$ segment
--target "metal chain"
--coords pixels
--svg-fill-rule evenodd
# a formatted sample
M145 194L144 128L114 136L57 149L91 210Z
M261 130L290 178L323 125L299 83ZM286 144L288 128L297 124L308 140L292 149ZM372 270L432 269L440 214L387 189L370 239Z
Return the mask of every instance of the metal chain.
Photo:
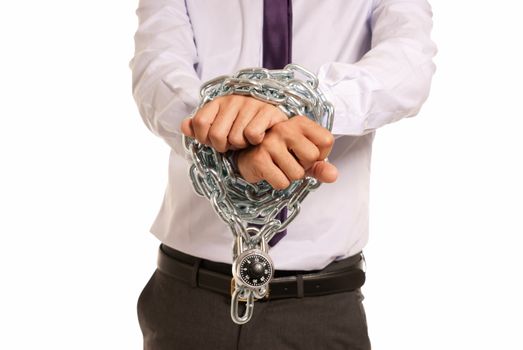
M248 322L252 314L254 301L266 296L268 292L268 284L274 271L268 251L267 243L276 233L285 229L299 213L301 203L309 193L319 187L321 183L310 175L294 181L284 190L275 190L265 179L253 185L234 172L228 157L211 147L200 143L194 138L183 135L183 143L185 151L190 157L191 164L189 173L196 195L208 198L214 210L223 221L228 224L234 237L233 248L233 272L231 314L233 321L239 324ZM289 64L281 70L270 70L262 68L243 69L231 76L221 76L204 83L200 91L201 101L191 117L206 103L218 97L233 94L249 96L274 105L280 109L290 118L299 115L304 115L331 131L334 109L318 88L318 81L315 75L297 64ZM287 217L282 223L276 216L285 206L287 210ZM238 301L246 301L246 308L244 314L239 314ZM257 270L252 277L241 271ZM301 75L305 79L300 79L297 75ZM253 227L253 223L262 227Z

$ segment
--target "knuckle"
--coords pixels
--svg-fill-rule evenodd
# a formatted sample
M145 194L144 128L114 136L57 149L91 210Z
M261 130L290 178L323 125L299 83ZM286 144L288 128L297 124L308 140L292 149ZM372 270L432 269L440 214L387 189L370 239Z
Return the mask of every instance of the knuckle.
M330 147L334 144L334 140L335 140L333 135L329 132L325 137L323 141L323 143L326 147Z
M265 112L271 121L276 121L273 125L273 126L278 124L289 119L285 113L281 110L275 106L270 104L268 104L263 108L267 110Z
M247 144L242 136L237 134L229 134L228 138L228 142L233 146L241 148L243 148L247 146Z
M244 97L243 104L244 107L249 109L258 111L262 108L263 102L253 97L249 96L241 96Z
M275 149L278 145L278 141L274 134L271 133L266 135L263 140L260 144L260 148L261 147L269 151L270 150Z
M205 119L203 118L201 114L197 114L193 119L193 123L192 121L193 126L198 127L196 128L201 128L207 125L207 123Z
M258 144L263 140L263 134L259 133L260 132L251 127L248 127L244 129L244 134L245 136L251 143Z
M220 141L224 140L226 135L221 131L214 128L212 128L209 130L208 137L211 139L216 141Z
M276 108L272 105L268 103L264 102L262 102L261 112L266 113L272 113L274 112Z
M273 125L271 128L272 131L277 133L280 134L284 134L288 131L289 127L288 123L284 122L280 122Z

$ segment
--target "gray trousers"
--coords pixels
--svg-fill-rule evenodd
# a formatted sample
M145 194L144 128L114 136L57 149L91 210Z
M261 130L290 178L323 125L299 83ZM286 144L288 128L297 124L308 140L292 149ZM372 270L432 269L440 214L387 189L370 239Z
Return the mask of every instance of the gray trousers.
M241 326L232 322L230 315L230 297L204 289L193 287L156 269L138 297L137 306L138 319L143 336L144 350L193 350L201 349L224 350L273 350L313 350L367 350L371 349L367 329L366 317L362 302L363 296L360 289L353 291L313 297L278 299L259 302L255 302L253 318L247 323Z

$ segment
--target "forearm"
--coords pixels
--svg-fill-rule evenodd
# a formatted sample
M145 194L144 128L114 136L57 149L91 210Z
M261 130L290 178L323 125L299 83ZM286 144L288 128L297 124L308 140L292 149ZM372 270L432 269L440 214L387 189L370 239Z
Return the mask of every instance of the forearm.
M185 2L181 0L158 1L152 0L140 0L136 13L138 17L138 28L135 34L135 53L129 64L132 71L132 93L144 123L153 133L162 138L173 148L176 136L181 136L180 125L181 121L189 115L199 103L199 89L201 82L196 73L194 66L197 61L196 49L194 45L192 28L186 13Z
M356 63L330 62L321 66L318 72L320 87L328 99L334 104L335 112L332 132L337 138L343 135L360 135L368 133L386 124L417 114L428 95L435 66L432 60L437 50L430 37L432 25L432 14L430 6L425 0L400 1L394 0L377 1L371 16L372 41L370 50Z

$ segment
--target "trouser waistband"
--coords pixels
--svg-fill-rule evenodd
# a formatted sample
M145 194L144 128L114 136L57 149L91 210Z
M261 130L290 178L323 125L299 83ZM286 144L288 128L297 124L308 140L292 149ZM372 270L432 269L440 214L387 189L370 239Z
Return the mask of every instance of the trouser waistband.
M321 295L353 290L362 286L365 281L364 255L360 253L353 256L340 260L332 262L323 269L319 270L276 270L274 276L269 286L269 299L273 299L289 297L299 297ZM197 286L215 291L230 296L230 290L232 274L232 265L203 259L187 254L163 244L159 246L158 265L159 270L178 279L186 282L195 287Z

